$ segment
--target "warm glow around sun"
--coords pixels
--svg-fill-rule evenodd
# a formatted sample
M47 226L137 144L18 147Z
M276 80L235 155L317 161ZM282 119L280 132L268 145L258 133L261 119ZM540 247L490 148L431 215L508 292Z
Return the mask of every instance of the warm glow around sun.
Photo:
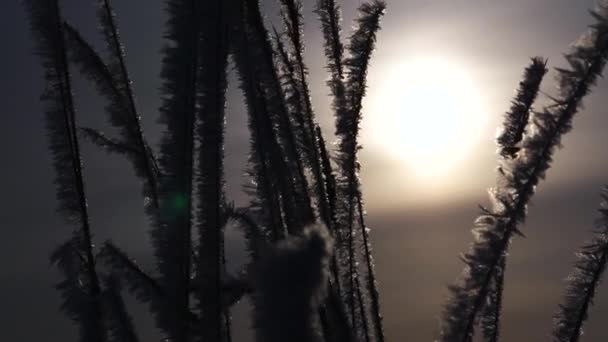
M371 108L369 121L370 137L374 145L378 145L392 157L403 161L409 170L420 177L436 176L449 170L471 154L475 143L480 139L483 127L487 117L480 91L469 75L467 71L440 59L420 58L405 61L388 69L387 76L380 84L377 92L370 99Z

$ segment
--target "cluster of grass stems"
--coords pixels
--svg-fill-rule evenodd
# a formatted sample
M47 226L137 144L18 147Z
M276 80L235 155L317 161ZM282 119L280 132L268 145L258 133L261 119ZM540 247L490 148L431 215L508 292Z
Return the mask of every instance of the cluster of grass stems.
M57 287L63 298L62 311L78 325L80 342L134 342L140 340L122 296L123 286L148 307L165 342L232 342L230 307L246 295L250 298L257 342L288 341L316 342L385 341L369 233L359 182L358 141L368 69L386 4L381 0L370 0L360 5L352 34L345 45L342 37L340 7L332 0L316 0L316 11L322 31L337 142L331 151L314 114L304 56L302 3L298 0L279 0L283 27L268 29L257 0L166 0L167 19L161 74L163 85L159 121L165 127L158 152L151 148L143 130L123 47L110 0L97 0L99 26L107 47L103 56L62 16L60 0L24 0L45 73L46 122L55 169L59 210L73 228L72 236L50 256L64 276ZM547 60L536 56L526 69L497 141L499 160L496 186L490 190L491 207L483 207L474 224L474 242L462 258L466 266L459 280L449 288L451 294L442 314L440 340L446 342L471 342L480 326L483 341L499 341L503 285L509 244L525 220L527 207L581 104L602 72L608 58L608 4L602 1L592 15L595 21L567 55L568 69L557 69L559 92L543 109L533 109L547 66ZM148 273L111 241L94 248L80 145L83 139L128 158L140 179L156 263L156 272ZM608 209L603 208L594 240L582 248L554 322L554 341L577 341L608 258ZM233 63L247 108L250 145L247 192L252 200L247 207L235 208L224 193L224 142L227 71ZM79 126L72 86L74 69L91 82L105 100L108 123L119 132L113 138L96 129ZM249 255L246 268L238 275L226 272L224 234L229 222L242 229ZM608 203L608 188L602 195Z

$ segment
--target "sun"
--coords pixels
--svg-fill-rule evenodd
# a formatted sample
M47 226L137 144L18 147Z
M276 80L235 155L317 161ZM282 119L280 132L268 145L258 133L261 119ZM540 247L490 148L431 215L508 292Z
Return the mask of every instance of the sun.
M450 169L471 154L475 143L479 141L486 118L482 97L479 90L465 70L440 59L421 58L412 59L390 68L388 75L382 82L377 93L372 96L372 109L370 113L371 139L388 153L406 163L407 167L419 176L435 176Z

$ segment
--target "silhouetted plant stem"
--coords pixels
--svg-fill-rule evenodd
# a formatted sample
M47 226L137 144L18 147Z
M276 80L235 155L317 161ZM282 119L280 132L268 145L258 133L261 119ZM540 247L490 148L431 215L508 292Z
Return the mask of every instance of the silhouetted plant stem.
M325 54L328 61L327 69L329 70L332 76L332 80L328 81L331 89L335 85L331 82L343 80L343 55L344 49L340 35L341 31L340 24L341 18L339 6L335 2L334 0L317 0L315 12L318 14L322 25L321 25L324 38Z
M277 241L285 237L285 226L282 213L283 205L280 199L283 193L287 198L285 182L288 182L283 159L268 114L266 101L264 95L259 86L257 72L250 61L253 57L252 46L249 42L249 29L244 18L245 14L241 14L242 21L236 23L238 35L233 51L235 61L241 82L241 88L244 93L248 110L249 129L251 133L252 149L252 154L250 158L250 163L254 169L253 174L256 180L255 186L263 220L266 225L270 230L271 240ZM246 5L242 4L241 12L247 11Z
M199 173L198 194L200 198L198 211L199 235L197 270L197 285L196 295L200 312L201 340L206 341L226 342L229 321L222 322L227 318L222 303L222 275L224 271L223 253L224 247L224 229L225 223L222 215L224 199L223 158L226 86L227 88L226 74L229 46L227 4L224 0L207 1L201 18L202 26L199 49L201 67L198 73L199 108L198 113L199 120L198 130L200 142L198 165Z
M354 285L358 274L355 264L355 245L354 240L355 232L354 227L356 204L359 189L357 153L359 148L358 139L362 100L365 94L366 80L369 63L376 39L376 34L379 29L380 19L384 12L386 4L381 1L373 1L369 3L364 3L359 9L360 16L357 20L357 27L351 37L349 49L351 55L345 62L349 72L345 89L346 108L344 112L337 112L336 135L339 140L338 148L339 152L338 161L341 178L338 188L343 207L340 220L342 229L346 229L348 250L349 279L350 287L348 296L353 325L355 324L355 296ZM366 313L362 313L364 318Z
M138 132L139 123L138 116L132 115L129 107L124 84L121 80L120 70L114 67L107 65L95 50L81 35L77 30L68 23L64 21L63 28L72 61L79 66L82 75L95 83L98 92L108 100L106 107L110 123L119 129L122 136L121 140L108 137L102 132L89 128L80 128L84 137L109 152L126 155L132 162L137 176L144 179L144 186L143 193L145 197L153 202L152 183L157 183L159 172L155 159L146 142ZM150 212L159 210L157 206L152 203ZM149 154L144 152L149 149Z
M288 115L285 101L273 61L273 50L268 38L268 34L264 26L259 7L258 0L246 0L247 6L246 17L247 23L251 28L251 32L259 50L260 71L259 75L265 87L265 93L269 98L269 111L276 120L278 127L277 135L281 140L285 154L285 159L289 168L293 173L291 185L295 203L287 203L288 207L293 206L291 215L287 215L286 219L289 233L297 233L305 225L315 221L308 192L308 187L301 158L296 148L295 136Z
M534 193L536 186L549 168L553 153L559 144L561 137L571 129L572 120L585 96L604 69L608 52L608 9L601 4L595 15L598 21L587 36L575 46L572 52L566 57L571 66L572 70L560 70L560 96L553 100L554 104L545 108L543 112L535 114L533 121L534 129L531 134L525 137L519 157L506 164L510 167L501 169L504 185L493 192L494 208L490 214L485 214L479 217L476 224L477 239L463 259L467 265L461 279L461 284L451 287L452 298L445 308L444 323L441 340L446 342L459 341L466 341L471 337L476 317L486 299L491 281L513 235L519 232L516 226L525 219L527 204Z
M504 276L506 269L506 258L503 257L499 265L496 273L492 282L490 291L487 297L482 319L481 320L483 335L486 342L495 342L499 341L502 304L503 291L504 285Z
M284 85L286 96L286 102L289 106L291 116L296 123L294 134L300 139L300 145L304 147L299 149L304 153L308 153L307 147L310 146L310 142L306 139L310 138L305 134L305 123L303 114L302 97L296 77L294 64L291 59L283 41L281 36L276 29L273 27L274 38L278 62L277 63L282 72L279 78L284 79Z
M608 259L608 187L602 188L602 201L600 209L600 218L597 223L597 229L591 242L581 248L577 254L577 260L574 265L574 269L568 277L564 302L560 306L554 320L553 334L553 340L557 342L578 342L582 333L582 328L588 316L588 312L605 270Z
M505 233L498 246L498 250L502 251L506 250L512 236L516 232L516 226L517 222L521 218L518 216L524 214L527 203L534 191L534 188L539 179L525 183L521 199L517 203L514 210L520 215L509 219L504 226ZM485 276L478 294L476 295L473 309L468 316L468 321L462 341L466 342L468 334L473 330L474 318L481 307L486 295L489 284L497 267L500 257L496 256L491 259L492 261L488 268L489 270ZM556 129L554 129L547 144L543 147L541 155L548 157L551 153L554 145L551 143L561 135ZM574 107L578 106L578 101L574 102L569 102L563 115L559 120L556 127L564 127L566 121L572 117L566 117L569 113L574 111ZM539 164L536 164L532 170L531 175L536 176L547 169ZM580 93L583 88L582 85L577 93ZM583 81L587 81L588 75ZM582 94L579 96L582 98Z
M96 297L100 296L101 289L98 277L95 268L95 262L92 249L92 241L88 210L86 199L80 154L80 150L76 131L75 110L73 102L71 81L64 38L61 23L59 5L55 2L58 27L57 27L59 38L60 66L56 70L62 79L63 85L60 89L63 100L65 103L65 117L67 130L69 134L69 140L72 150L72 159L71 163L73 167L74 177L76 184L82 228L86 257L86 267L91 283L91 296Z
M318 146L316 146L316 140L314 136L314 116L307 79L307 70L304 61L304 46L302 34L302 16L301 12L302 6L301 2L297 0L280 0L283 7L283 19L287 32L287 36L291 44L293 53L295 60L291 69L294 73L294 78L298 83L298 92L300 95L300 100L304 110L299 115L305 118L305 124L303 128L306 139L308 149L317 156L311 158L315 174L317 177L318 162Z
M315 11L319 16L321 23L324 38L325 52L327 60L327 68L330 72L331 79L327 82L333 96L332 105L336 118L344 113L345 109L345 97L343 70L342 63L344 49L340 36L340 13L339 9L333 0L318 0ZM331 163L326 148L322 148L320 154L322 169L324 174L325 188L327 192L329 210L332 215L331 219L336 221L336 224L330 227L332 232L336 238L336 246L337 250L333 257L332 264L332 269L335 276L336 290L341 299L344 295L344 291L341 276L337 259L343 251L343 241L342 232L338 225L337 181L332 171ZM319 141L319 146L326 146L323 136L318 128L316 130L316 137Z
M505 114L505 121L503 125L501 134L497 137L497 142L499 146L499 153L501 157L508 158L513 158L519 150L518 145L522 140L527 126L528 126L530 114L534 103L538 95L541 83L548 70L546 66L548 61L541 57L533 57L530 65L526 68L516 96L512 103L510 110Z
M132 319L127 310L121 294L121 284L117 277L111 275L105 279L105 289L102 294L102 296L106 309L106 318L111 342L138 342L139 340L133 325Z
M331 220L336 223L333 227L337 226L336 215L336 180L326 148L321 148L321 161L326 191L327 191L328 204L331 215L332 215ZM338 296L342 297L342 289L341 282L336 253L332 255L331 267L334 278L333 280L336 285L336 289ZM320 146L326 146L325 141L322 135L319 127L316 127L315 132ZM334 236L337 234L335 227L331 232Z
M166 37L174 43L165 48L162 71L164 100L160 110L161 114L160 121L167 126L161 141L161 163L163 175L161 186L162 195L160 224L153 232L162 285L167 294L167 308L163 313L169 337L177 342L187 341L190 335L188 321L190 302L192 251L192 212L195 116L197 112L197 96L199 88L198 72L200 63L199 42L201 31L201 14L202 8L198 1L190 0L171 0L166 4L169 15Z
M370 342L371 338L368 326L368 322L365 312L366 314L365 304L361 288L360 279L355 277L356 286L355 287L357 295L358 308L360 312L361 317L361 321L363 332L364 337L366 342Z
M161 297L165 295L163 290L155 280L143 270L120 249L112 241L106 241L99 254L98 258L104 262L109 267L113 269L114 273L124 279L132 290L135 296L143 302L153 301L152 297Z
M342 299L336 291L331 283L328 284L327 298L325 307L325 311L327 314L328 321L332 328L329 332L330 337L328 341L340 342L345 341L353 342L357 341L355 337L355 332L349 322L348 315L343 305Z
M79 226L74 232L71 239L54 251L50 260L57 265L64 274L65 279L57 285L64 299L62 310L73 320L77 322L80 328L80 341L105 342L107 337L103 321L103 311L101 305L101 285L96 271L88 209L83 178L81 157L76 130L75 109L72 94L72 87L61 13L58 1L27 0L24 4L29 16L31 29L37 44L37 52L42 59L47 84L43 99L47 105L46 114L47 127L56 173L57 197L59 204L59 210L66 218Z
M128 99L129 111L132 117L131 120L133 124L129 126L134 132L135 138L143 156L143 161L151 191L152 204L158 209L159 208L158 179L159 176L155 170L154 163L154 157L152 151L148 145L144 136L139 115L136 107L135 98L132 87L132 83L126 66L124 53L122 44L119 37L117 26L114 19L114 14L109 0L100 0L102 8L100 9L101 13L102 22L104 30L108 30L108 42L119 65L121 78L126 97Z
M374 264L371 248L371 243L368 229L364 221L364 210L361 198L361 193L357 198L359 218L359 224L361 228L361 232L363 239L364 252L366 257L367 277L367 286L371 301L373 315L372 319L376 336L379 342L384 342L384 332L382 322L383 319L380 308L380 301L375 272L374 268L375 262Z
M332 76L328 83L334 97L334 108L340 125L340 117L346 118L347 108L346 92L343 71L343 46L340 40L340 29L339 24L340 18L339 9L333 0L319 0L316 11L320 15L325 42L325 53L328 59L328 68ZM359 195L356 200L360 213L359 222L362 230L368 275L368 289L370 293L372 303L373 319L376 335L379 341L384 340L378 296L373 265L369 248L368 233L364 224L362 203ZM354 234L352 225L354 220L354 198L350 197L348 220L350 229L349 238L349 246L350 272L356 271L354 267ZM373 43L375 31L373 21L373 15L370 15L370 29L371 36L367 37L359 36L360 42L355 48L359 50L354 52L360 54L369 60L372 44L366 49L364 43ZM360 110L360 99L363 95L363 87L350 93L352 110L357 114ZM367 61L361 64L362 68L353 74L363 78L357 80L349 79L350 85L358 85L358 82L363 82L367 68ZM343 176L346 169L356 170L356 160L354 156L346 168L342 168ZM358 186L353 182L354 174L351 176L347 174L350 179L348 188L351 192ZM382 12L385 4L375 1L371 7L376 6ZM354 311L354 297L351 289L351 316ZM349 147L347 154L356 155L356 148ZM369 8L362 7L359 11L370 14ZM322 158L325 164L329 164L328 159L325 154ZM354 127L349 130L355 129L352 134L356 137L358 133ZM345 138L341 136L341 143L345 143ZM364 20L360 19L359 25L363 25ZM340 128L338 128L338 134L340 138ZM362 313L364 320L366 313ZM356 139L353 145L357 146Z
M326 146L320 143L322 136L320 128L315 121L315 116L310 97L310 92L307 77L307 69L304 62L304 45L302 37L302 17L301 10L302 6L300 2L296 0L280 0L284 7L283 20L287 29L287 35L290 41L295 58L295 62L290 62L285 52L281 53L284 62L289 65L288 70L292 74L291 78L295 84L296 91L296 96L299 96L301 110L297 115L302 121L301 125L303 129L304 141L307 147L305 151L309 155L310 165L313 172L315 189L319 203L319 209L321 218L328 227L329 230L333 232L335 224L335 212L332 211L329 197L327 193L327 182L324 178L323 173L332 173L331 164L328 169L324 169L321 158L321 154L327 154Z
M295 117L302 131L303 141L306 147L304 151L307 155L314 179L313 184L317 197L320 217L331 233L335 234L336 221L335 204L335 180L320 127L315 122L307 80L306 68L303 60L304 46L302 36L301 5L300 1L282 0L284 10L283 17L288 37L295 57L295 61L291 60L278 34L275 29L276 44L280 59L286 71L286 75L290 88L293 89L295 99L294 108ZM340 276L335 255L332 254L331 269L338 293L341 294ZM319 313L323 321L323 312Z
M223 320L224 326L223 325L225 338L223 339L227 342L232 342L232 335L231 331L232 327L232 320L230 312L230 306L224 304L223 306L221 302L220 308ZM226 263L225 248L222 248L221 258L221 271L224 275L227 272L226 267ZM224 291L220 291L220 295L224 298ZM221 283L222 279L218 278L220 282L219 286L223 287ZM226 244L222 241L222 247ZM230 217L226 217L227 222ZM225 230L221 233L225 234Z
M592 303L592 299L594 296L601 276L605 267L607 256L607 252L603 251L600 255L598 263L600 265L598 270L594 273L591 283L592 285L584 291L584 298L583 303L584 303L579 312L575 322L576 322L573 330L573 334L568 341L571 342L576 342L579 340L582 330L582 326L587 317L588 313L589 307Z
M499 158L499 164L508 164L512 159L517 157L524 134L529 125L529 119L533 104L538 95L541 83L548 70L546 66L547 62L543 57L533 57L529 66L525 70L516 95L509 110L506 114L501 133L497 139ZM501 309L503 284L507 256L503 256L490 286L482 316L481 321L484 338L489 342L498 340ZM499 169L499 184L505 168L501 165Z

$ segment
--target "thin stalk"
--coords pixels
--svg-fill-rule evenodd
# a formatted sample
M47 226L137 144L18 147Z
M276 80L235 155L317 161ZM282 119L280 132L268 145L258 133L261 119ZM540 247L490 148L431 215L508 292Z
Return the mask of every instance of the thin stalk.
M506 251L508 245L513 235L517 230L517 225L520 215L523 215L528 202L532 195L540 174L546 170L543 163L549 157L557 139L562 133L560 129L566 126L571 119L571 113L575 112L580 101L568 101L567 105L563 111L564 115L560 116L557 122L551 131L543 146L541 155L545 157L539 160L533 167L530 173L530 181L526 182L513 211L519 215L512 215L504 225L504 234L498 245L488 269L483 279L482 284L475 297L474 304L471 311L467 316L467 325L461 336L460 341L467 342L474 325L477 314L485 300L490 282L494 275L502 254ZM586 94L589 81L594 76L594 72L588 72L577 86L573 96L574 99L580 99ZM589 70L594 70L604 63L598 57L589 68ZM601 58L605 58L603 54Z
M136 140L144 157L144 164L149 181L152 193L152 202L155 208L159 208L158 187L157 175L154 170L152 153L146 142L141 126L140 117L137 110L135 100L131 79L126 66L124 54L122 50L116 23L115 23L112 9L109 0L103 0L103 4L110 27L113 44L113 50L115 57L119 62L120 69L128 101L129 108L132 120L135 124L135 130Z

